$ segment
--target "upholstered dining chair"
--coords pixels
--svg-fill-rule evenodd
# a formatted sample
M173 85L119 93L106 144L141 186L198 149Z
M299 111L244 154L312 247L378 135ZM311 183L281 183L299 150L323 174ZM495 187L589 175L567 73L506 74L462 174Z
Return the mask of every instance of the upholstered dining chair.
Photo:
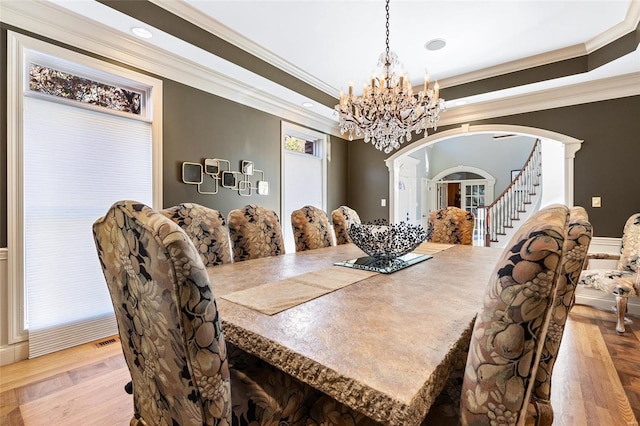
M330 225L327 215L323 210L313 206L308 205L296 210L291 213L291 223L296 252L298 252L320 248L327 247L334 245L333 231Z
M257 258L279 255L285 253L283 236L279 219L276 213L261 206L251 204L239 209L233 209L228 215L227 219L232 247L234 262L241 261Z
M356 211L347 206L341 206L331 212L331 217L336 239L336 244L347 244L352 242L348 233L349 227L353 224L360 224L361 222L359 215Z
M473 233L475 221L475 216L471 213L456 207L450 206L443 209L435 210L429 214L427 232L427 241L438 243L458 244L471 245L473 242Z
M178 205L159 211L160 213L169 218L179 225L191 239L199 253L205 266L213 266L227 263L231 263L233 259L232 254L228 228L224 217L219 211L194 203L182 203Z
M130 425L192 425L305 424L310 401L318 398L316 391L244 352L226 345L214 295L200 255L191 240L178 225L153 209L133 201L116 202L93 226L94 238L100 262L112 299L125 359L133 381L134 416Z
M586 210L577 206L570 209L570 216L565 249L561 261L561 269L554 302L552 308L550 322L542 350L535 381L534 391L532 395L531 403L535 409L537 416L536 426L551 426L553 422L553 412L550 401L552 372L558 355L568 315L575 301L575 290L585 265L593 231Z
M587 269L581 273L579 284L615 295L616 301L615 309L617 314L616 332L625 333L625 315L627 311L627 298L640 296L640 213L635 213L628 218L623 229L621 250L620 255L605 255L599 254L587 255L591 259L613 259L618 260L616 269Z

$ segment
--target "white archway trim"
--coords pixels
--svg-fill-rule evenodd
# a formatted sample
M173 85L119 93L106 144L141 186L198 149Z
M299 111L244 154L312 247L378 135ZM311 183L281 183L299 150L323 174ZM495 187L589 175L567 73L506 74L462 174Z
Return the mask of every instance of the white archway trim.
M580 148L584 141L570 136L544 129L524 126L493 124L472 126L468 124L464 124L460 127L431 135L401 149L384 161L389 171L389 178L390 222L394 222L396 214L397 184L398 173L395 164L397 159L414 152L424 147L453 138L471 134L486 133L507 133L528 136L560 142L564 145L565 196L564 203L568 206L573 206L574 172L574 162L575 154Z
M479 175L484 177L488 181L490 185L495 185L496 179L491 174L484 170L476 167L461 165L460 165L444 170L436 175L430 180L436 182L448 175L453 173L462 172L471 172Z

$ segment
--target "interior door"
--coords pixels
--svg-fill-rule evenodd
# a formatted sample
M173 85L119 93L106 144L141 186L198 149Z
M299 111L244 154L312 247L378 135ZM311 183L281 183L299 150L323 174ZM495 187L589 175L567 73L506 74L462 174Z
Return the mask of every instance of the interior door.
M486 196L486 181L481 182L464 182L464 187L462 201L462 208L467 211L473 213L475 218L474 235L474 239L478 238L481 234L480 234L484 221L484 217L480 217L484 214L484 210L478 210L478 207L485 206Z

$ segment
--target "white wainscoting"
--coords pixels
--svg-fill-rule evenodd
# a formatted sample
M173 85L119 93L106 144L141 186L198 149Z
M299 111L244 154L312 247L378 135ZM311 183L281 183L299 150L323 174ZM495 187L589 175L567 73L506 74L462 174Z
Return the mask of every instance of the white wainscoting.
M16 344L7 344L8 328L8 279L8 248L0 248L0 325L3 329L0 332L2 339L0 343L0 365L10 364L23 359L27 359L28 355L28 342L20 342Z
M576 304L589 305L601 309L611 311L613 306L615 306L615 296L603 292L598 290L578 286L576 293ZM596 253L619 254L621 246L621 238L599 237L594 237L590 245L589 253ZM612 260L591 260L589 267L593 269L601 268L612 269L616 267L618 261ZM640 317L640 298L628 298L628 314ZM612 320L616 320L612 311Z

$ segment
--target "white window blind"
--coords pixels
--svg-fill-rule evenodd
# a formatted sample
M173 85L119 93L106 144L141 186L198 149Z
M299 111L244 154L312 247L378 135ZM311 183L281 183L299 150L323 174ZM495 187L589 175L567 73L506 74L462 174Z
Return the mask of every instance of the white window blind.
M118 333L110 297L99 263L92 235L92 223L104 214L114 201L130 198L152 206L152 150L151 123L33 97L24 97L24 104L24 258L25 286L27 290L27 304L30 358L84 343Z

